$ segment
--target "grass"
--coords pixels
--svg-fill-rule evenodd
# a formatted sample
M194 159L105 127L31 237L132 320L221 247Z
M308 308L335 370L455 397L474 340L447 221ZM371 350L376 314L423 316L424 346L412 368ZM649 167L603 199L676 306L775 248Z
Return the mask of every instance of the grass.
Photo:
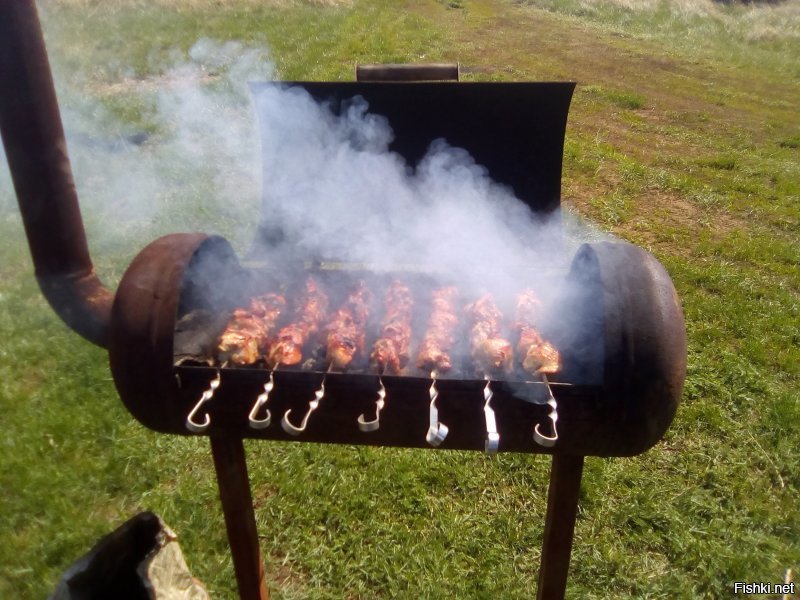
M354 62L461 61L465 80L576 79L565 152L563 197L571 219L582 219L651 250L669 270L683 302L689 339L689 367L683 403L668 434L654 449L634 459L587 460L568 591L569 597L730 598L734 581L781 581L787 567L800 572L800 204L800 119L796 110L798 49L793 1L774 7L718 6L699 2L625 4L621 2L367 1L330 5L306 2L45 2L47 40L68 119L73 162L92 249L101 276L113 286L138 249L161 233L196 229L223 233L242 251L253 234L249 216L257 205L259 182L241 163L257 159L257 141L231 145L224 134L190 119L182 122L214 150L175 137L174 119L188 118L165 110L163 89L183 90L176 65L194 64L186 90L198 79L213 91L201 110L224 110L233 130L246 136L247 97L236 87L230 63L188 59L187 52L199 38L240 41L239 54L267 47L280 78L351 80ZM58 322L36 288L11 187L0 179L0 401L4 429L0 467L0 598L45 598L64 569L102 535L139 510L154 509L177 531L190 566L217 599L234 597L235 591L207 441L155 435L133 422L117 398L103 351L83 342ZM275 598L529 598L538 568L549 461L540 457L262 443L247 445L255 502L270 586ZM134 150L135 166L112 142L142 131L150 137ZM233 189L237 202L218 203ZM108 235L109 218L119 225Z

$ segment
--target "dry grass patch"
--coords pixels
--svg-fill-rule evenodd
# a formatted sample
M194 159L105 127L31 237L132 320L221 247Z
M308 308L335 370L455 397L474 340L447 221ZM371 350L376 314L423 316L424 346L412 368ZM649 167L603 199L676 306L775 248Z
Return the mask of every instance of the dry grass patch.
M112 82L94 82L90 87L90 91L99 96L125 96L132 93L150 93L162 90L185 89L193 89L200 85L207 85L219 79L219 74L194 72L193 73L181 74L170 73L160 76L140 77L142 78L128 77Z
M134 9L161 6L177 10L190 10L255 6L262 7L290 8L304 5L308 6L331 7L349 6L353 5L353 0L50 0L50 4L57 7L94 9L95 8L105 8Z

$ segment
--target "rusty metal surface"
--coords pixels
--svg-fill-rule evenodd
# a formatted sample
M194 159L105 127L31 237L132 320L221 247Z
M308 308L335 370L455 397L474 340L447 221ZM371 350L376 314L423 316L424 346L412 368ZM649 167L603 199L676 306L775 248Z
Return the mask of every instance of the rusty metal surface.
M400 81L459 81L459 65L455 63L434 63L432 64L380 64L356 65L356 80L361 82Z
M246 462L245 449L241 438L221 437L211 437L211 446L226 528L236 577L240 600L269 600L262 560Z
M174 422L184 422L186 415L179 401L179 391L173 372L173 342L181 288L193 261L202 261L210 256L220 262L220 268L233 272L239 263L225 239L197 233L170 235L160 238L144 248L131 264L121 280L112 308L109 348L110 365L117 389L128 410L143 424L157 431L175 432Z
M248 422L249 411L271 377L268 369L173 366L175 331L182 296L202 297L205 289L230 289L244 272L225 240L194 235L165 237L145 249L126 272L115 302L111 352L112 368L123 401L139 420L155 430L187 435L186 417L219 372L220 384L202 410L201 422L207 414L212 422L204 434L330 443L426 447L430 378L385 375L386 400L379 431L361 432L356 421L360 414L372 414L380 385L376 375L329 373L324 396L303 435L291 437L276 422L264 429L253 429ZM538 382L493 382L493 404L500 433L500 451L607 456L622 456L643 453L660 439L674 417L685 377L686 343L682 313L671 281L657 260L642 249L626 243L586 244L578 253L567 279L567 297L556 305L567 315L596 312L597 321L575 325L580 337L560 342L559 348L600 347L593 366L580 363L586 358L566 350L564 384L551 386L558 405L560 440L548 449L533 442L533 426L544 421L548 407L540 403L547 388ZM442 448L484 450L483 380L443 379L438 381L440 419L452 429ZM323 372L294 370L275 373L268 407L273 415L302 415L322 383ZM217 264L217 274L204 285L190 275L205 272L191 265ZM598 369L598 379L569 372L575 363L585 370ZM196 292L184 294L188 285L198 287ZM573 282L580 293L569 297Z
M584 462L584 456L557 456L553 456L548 492L547 511L543 538L536 600L564 600L578 506Z
M67 325L92 342L105 347L108 341L108 327L113 296L96 276L89 253L51 74L34 0L0 1L0 129L39 285L50 304Z
M581 291L576 302L600 307L602 318L600 331L589 325L584 332L586 345L596 344L596 334L602 341L602 382L605 412L598 421L593 436L597 437L595 451L587 454L603 456L627 456L642 453L659 441L673 420L681 398L686 372L687 351L686 332L682 308L672 281L657 259L641 248L625 242L604 242L582 245L573 262L570 278L580 284ZM573 339L570 344L580 343Z

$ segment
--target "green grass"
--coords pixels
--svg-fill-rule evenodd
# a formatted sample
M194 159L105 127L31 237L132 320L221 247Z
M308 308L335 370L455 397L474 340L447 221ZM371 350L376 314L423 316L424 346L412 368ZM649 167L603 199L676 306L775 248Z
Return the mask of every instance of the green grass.
M136 153L142 165L132 166L121 151L100 152L78 140L70 149L98 273L113 286L142 246L162 233L197 230L222 233L246 250L259 191L257 177L228 168L248 152L219 143L216 151L174 158L174 127L157 112L160 91L197 39L238 40L245 51L268 47L279 78L351 80L355 62L462 61L465 80L576 79L565 150L563 195L570 225L580 219L648 248L667 266L683 302L689 339L688 374L683 402L665 439L642 457L587 461L567 595L584 598L731 598L733 581L781 581L786 568L800 571L800 123L796 105L800 48L785 17L798 3L775 7L714 7L711 14L671 12L663 1L635 10L610 2L366 1L331 7L302 2L281 8L250 1L153 3L121 0L114 2L48 2L45 28L63 105L88 108L93 120L67 119L76 132L102 144L141 131L150 136ZM207 441L155 435L133 421L116 396L105 352L82 341L60 324L37 290L11 188L4 175L0 179L0 405L4 435L0 444L0 598L45 598L64 569L104 534L141 509L152 509L177 531L190 567L218 599L234 597L235 589ZM248 442L253 493L270 586L274 598L529 598L536 584L549 461L539 457ZM246 97L228 74L231 64L204 62L214 106L230 112L232 125L247 119ZM135 195L110 180L125 171L134 180ZM113 217L119 226L108 236L106 222Z
M600 86L585 86L581 92L598 98L619 108L633 110L645 108L645 99L640 95L630 92L610 89L606 89Z
M800 42L798 19L800 9L796 2L771 3L763 2L709 2L702 0L643 0L637 3L624 0L516 0L516 3L571 17L575 22L600 24L623 36L661 42L666 53L683 52L700 57L696 62L735 64L742 67L758 69L768 64L776 75L797 76L798 68L795 58Z

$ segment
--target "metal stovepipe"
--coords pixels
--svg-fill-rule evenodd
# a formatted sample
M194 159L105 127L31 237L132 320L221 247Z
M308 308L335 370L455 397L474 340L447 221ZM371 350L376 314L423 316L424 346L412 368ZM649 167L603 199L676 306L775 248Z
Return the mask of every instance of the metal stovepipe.
M113 294L104 286L95 273L89 252L51 73L37 11L33 0L0 0L0 131L31 253L36 277L44 296L64 322L87 340L107 348L110 316Z

